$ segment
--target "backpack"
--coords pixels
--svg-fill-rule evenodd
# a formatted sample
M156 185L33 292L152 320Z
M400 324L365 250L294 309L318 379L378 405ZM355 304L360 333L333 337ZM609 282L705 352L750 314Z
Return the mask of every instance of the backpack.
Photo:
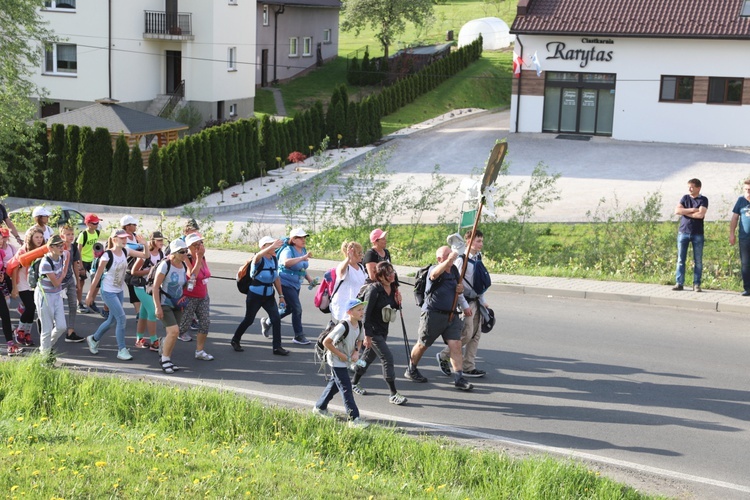
M42 257L34 260L29 268L28 273L28 281L30 289L35 289L40 279L39 269L42 261L45 258L49 260L51 266L54 268L54 265L51 259L46 255Z
M426 296L426 286L429 279L429 272L433 264L430 264L418 270L415 277L414 290L414 294L417 307L422 307L424 304Z
M132 286L137 287L145 287L147 283L147 275L137 276L133 276L131 271L133 266L130 266L125 279L126 283ZM165 257L163 252L160 248L159 253L159 259L156 264L152 264L151 259L149 258L144 259L144 263L141 270L149 269L158 265L161 261ZM127 278L130 277L130 280Z
M258 274L264 270L264 258L261 259L259 265L256 266L255 271L251 276L250 272L255 256L252 256L238 271L236 281L237 287L239 292L246 295L249 293L249 289ZM272 257L273 263L272 269L278 268L278 261L275 255Z
M84 230L79 233L78 237L76 237L76 242L82 233L83 235L83 240L81 244L82 247L85 246L88 240L88 230ZM99 240L100 234L100 230L97 229L96 232L97 241Z
M333 297L343 282L343 280L340 282L338 287L334 288L336 277L336 268L331 268L325 273L314 298L314 305L322 312L327 314L330 313L330 303Z
M349 330L349 320L342 320L338 322L329 321L327 327L319 334L315 344L315 359L318 361L323 361L325 356L326 348L323 343L323 342L330 332L339 324L344 324L345 329L343 334L339 341L340 342L344 340L348 336ZM362 329L362 323L360 320L358 323L360 329Z
M475 259L469 259L470 263L474 264L474 269L472 283L468 283L464 278L464 282L468 284L477 295L482 295L492 285L491 277L488 271L482 262L480 255Z
M160 263L151 267L148 274L146 278L145 289L148 295L153 295L154 284L157 274L157 269L159 266ZM166 262L167 267L165 275L168 275L171 267L171 260L167 259ZM171 295L166 292L162 289L160 293L162 294L171 300L172 299Z
M113 263L113 254L111 250L105 250L101 255L108 254L108 261L107 261L104 273L108 272L111 268ZM92 263L91 272L96 273L101 256L95 258ZM124 252L127 259L127 250L123 248L123 252Z

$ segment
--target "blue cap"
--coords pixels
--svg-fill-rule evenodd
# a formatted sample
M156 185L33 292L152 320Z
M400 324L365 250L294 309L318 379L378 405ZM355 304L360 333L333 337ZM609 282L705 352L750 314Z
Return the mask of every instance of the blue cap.
M366 305L367 303L356 298L354 299L350 299L346 304L346 310L348 311L358 306L362 305Z

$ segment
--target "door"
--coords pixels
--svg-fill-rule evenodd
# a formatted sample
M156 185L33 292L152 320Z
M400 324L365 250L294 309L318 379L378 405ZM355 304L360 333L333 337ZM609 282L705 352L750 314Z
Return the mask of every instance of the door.
M261 55L261 87L268 87L268 63L269 49L263 49Z
M597 103L597 97L598 93L596 89L582 89L581 92L580 107L579 132L583 134L596 134Z
M173 94L180 84L182 79L181 74L181 51L166 51L166 94Z
M166 0L165 7L166 21L167 33L172 33L178 26L178 0Z
M573 133L577 132L578 99L579 101L578 89L574 88L562 88L562 98L560 116L560 132L568 132Z

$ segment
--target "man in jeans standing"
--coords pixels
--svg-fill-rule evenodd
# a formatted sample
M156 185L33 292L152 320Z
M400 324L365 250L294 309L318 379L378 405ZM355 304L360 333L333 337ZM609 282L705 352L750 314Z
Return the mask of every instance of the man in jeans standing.
M742 296L750 296L750 179L746 179L743 184L743 196L739 197L732 211L732 216L730 221L729 238L730 245L734 245L736 241L736 233L739 222L739 250L741 262L741 270L743 285L743 289Z
M676 284L671 290L680 291L684 290L685 270L685 263L687 256L688 245L692 243L694 267L693 290L701 293L702 259L704 240L704 220L708 207L708 199L700 193L702 185L700 179L694 178L688 181L688 194L684 195L675 209L675 214L680 216L679 227L677 241L678 255L676 273Z

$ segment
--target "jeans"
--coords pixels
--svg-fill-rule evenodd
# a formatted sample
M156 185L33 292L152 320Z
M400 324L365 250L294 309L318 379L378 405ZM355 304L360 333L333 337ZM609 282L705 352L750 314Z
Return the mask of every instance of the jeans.
M286 307L286 312L280 316L280 319L290 315L292 316L292 324L295 337L301 337L304 333L302 323L302 308L299 296L300 290L290 286L282 285L282 292L284 296Z
M745 291L750 291L750 238L746 239L739 239L738 244L741 262L741 271L743 283L743 287Z
M252 292L248 292L246 300L246 310L244 318L237 328L233 336L232 341L239 342L242 336L249 327L253 323L258 311L262 308L266 311L272 324L273 338L272 345L274 349L281 347L281 334L280 319L276 302L274 295L264 296L256 294Z
M123 302L124 294L122 291L115 293L104 291L102 288L101 292L102 298L105 304L109 309L109 315L106 320L102 323L93 335L94 340L98 342L109 329L114 321L116 324L115 335L118 349L122 349L126 347L125 337L126 323L126 315L123 308Z
M702 271L702 260L704 241L704 234L698 234L678 233L677 241L678 255L675 284L684 285L685 277L685 263L687 256L688 245L692 242L693 252L694 273L693 282L694 287L701 285Z
M350 419L359 418L359 411L354 400L352 387L347 367L332 367L332 376L315 406L321 410L325 410L333 397L339 392L341 392L346 411Z

